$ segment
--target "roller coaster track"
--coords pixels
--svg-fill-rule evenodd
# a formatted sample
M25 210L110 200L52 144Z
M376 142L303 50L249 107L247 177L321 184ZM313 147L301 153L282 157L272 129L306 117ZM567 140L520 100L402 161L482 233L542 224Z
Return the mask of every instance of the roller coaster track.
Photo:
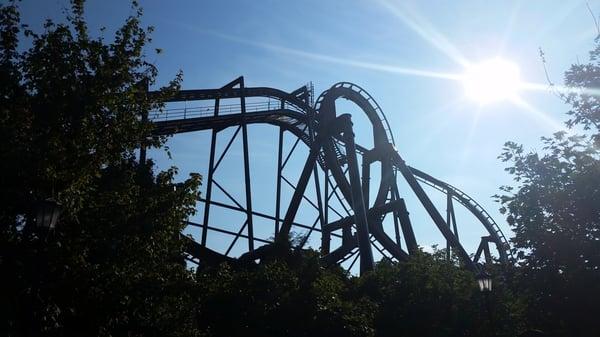
M311 107L311 91L306 86L290 93L268 87L245 87L242 77L219 89L184 90L165 101L166 107L158 111L149 111L148 118L154 123L156 136L199 131L211 131L211 149L206 196L204 200L204 222L199 224L189 223L202 228L202 240L190 244L188 252L198 263L221 256L225 259L239 239L247 240L248 248L239 258L259 258L273 240L254 237L253 218L260 217L274 221L275 227L272 233L275 240L286 237L294 226L307 230L309 235L320 235L322 258L327 263L344 263L351 260L350 268L360 258L360 272L372 269L373 247L384 257L402 260L417 251L418 247L406 206L398 188L397 179L403 177L426 210L451 249L468 269L479 270L478 260L481 252L485 252L486 262L491 263L488 243L495 244L500 262L507 265L512 259L509 243L497 224L481 205L459 189L406 164L395 148L395 143L387 118L373 97L360 87L348 82L337 83L321 94ZM253 210L246 127L253 124L265 124L278 127L280 131L278 152L277 189L275 214L262 214ZM214 175L216 168L240 130L243 140L246 204L239 202L216 182ZM483 238L477 253L469 255L460 242L452 201L457 202L474 215L489 234ZM352 101L368 116L373 128L374 147L370 150L355 143L350 115L336 115L335 101L341 98ZM226 230L210 223L210 208L221 207L246 214L246 220L238 231ZM282 172L299 141L311 150L295 186ZM210 230L229 235L234 239L224 254L216 253L215 248L210 246L206 236ZM448 201L445 220L421 186L426 185L446 195ZM297 209L302 201L309 202L319 214L312 224L301 224L297 218ZM238 128L217 161L215 145L218 133L228 128ZM369 200L370 182L370 167L375 162L379 163L381 180L374 200ZM294 192L285 211L280 193L283 182L291 186ZM283 150L283 135L287 132L297 138L284 161ZM225 192L231 201L228 205L211 199L211 191L216 187ZM396 236L394 241L385 230L383 222L387 215L392 217ZM317 200L312 200L305 194L311 177L315 185ZM187 107L187 102L212 101L211 105ZM169 103L186 102L184 107L169 108ZM332 247L332 236L343 241L336 247ZM223 100L237 100L232 104L222 104ZM408 250L402 249L402 236ZM332 205L337 198L337 211ZM264 246L254 248L255 242Z
M475 215L480 222L484 225L489 232L496 234L497 240L501 242L501 249L506 251L506 257L512 258L512 254L510 249L510 245L499 226L484 208L468 195L459 189L449 184L439 180L417 169L410 167L410 169L417 178L420 181L434 188L443 193L451 195L455 200L468 209L471 213Z

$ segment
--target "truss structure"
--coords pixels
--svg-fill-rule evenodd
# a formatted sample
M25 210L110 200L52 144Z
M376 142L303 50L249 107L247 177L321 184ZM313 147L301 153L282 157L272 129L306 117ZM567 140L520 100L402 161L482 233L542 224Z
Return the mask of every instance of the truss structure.
M371 270L374 264L374 250L384 258L404 261L419 248L403 195L413 193L447 243L448 259L451 250L468 270L479 271L482 251L487 263L493 260L489 245L495 245L499 263L508 263L511 259L510 246L498 225L476 201L455 187L407 165L396 149L390 126L382 110L373 97L358 85L346 82L336 83L314 101L312 83L289 93L275 88L243 86L245 78L241 77L218 89L183 90L165 103L209 101L206 106L175 108L149 112L148 119L154 122L156 136L201 131L210 131L211 137L205 184L207 189L200 201L204 204L201 223L189 221L189 225L201 228L200 240L190 240L188 252L192 261L199 263L232 259L231 253L234 246L246 241L243 258L258 259L273 241L287 239L292 230L302 231L306 235L298 247L303 247L310 238L318 237L323 261L327 264L346 263L351 269L358 260L361 273ZM256 211L253 207L253 176L250 169L252 154L249 149L248 125L263 124L278 128L279 134L276 152L277 169L274 175L276 193L271 197L275 204L270 213ZM241 167L244 174L238 179L246 200L237 198L215 178L215 173L239 136L242 141ZM476 253L470 255L459 241L459 228L456 220L455 203L474 215L486 232ZM373 148L356 145L351 115L336 113L336 100L348 99L363 111L372 126ZM217 208L243 214L245 219L237 231L212 223L211 213ZM302 146L309 148L300 174L292 179L284 174L291 156ZM437 209L424 187L444 194L446 201L445 215ZM231 237L224 252L210 246L210 237L213 232ZM298 212L301 202L309 204L316 213L314 221L306 223L299 220ZM257 218L272 222L271 237L255 235ZM219 136L227 129L235 130L220 152L216 150ZM295 139L284 152L284 138L287 134ZM283 187L292 188L291 196L284 201L282 194ZM213 199L216 190L227 197L225 201ZM372 174L378 174L378 184L371 184ZM401 190L398 183L402 180L410 188ZM233 99L235 104L221 104Z

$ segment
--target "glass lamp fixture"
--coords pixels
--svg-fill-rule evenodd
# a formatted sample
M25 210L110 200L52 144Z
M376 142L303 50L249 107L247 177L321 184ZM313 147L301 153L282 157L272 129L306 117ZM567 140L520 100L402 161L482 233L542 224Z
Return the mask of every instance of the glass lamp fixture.
M58 220L60 213L60 204L53 199L51 198L39 202L37 209L36 224L37 228L42 228L48 230L54 229Z
M490 275L484 271L482 271L478 274L477 279L480 291L482 292L491 291L492 289L492 279Z

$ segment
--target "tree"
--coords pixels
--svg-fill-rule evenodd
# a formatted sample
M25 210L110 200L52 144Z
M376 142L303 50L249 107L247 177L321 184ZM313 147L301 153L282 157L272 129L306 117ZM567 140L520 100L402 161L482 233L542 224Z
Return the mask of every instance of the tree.
M570 336L585 336L600 335L600 326L597 322L600 312L597 301L600 296L600 100L596 89L600 83L600 39L590 55L589 63L573 65L565 74L565 81L569 91L560 96L572 107L568 113L571 117L566 124L570 127L583 127L583 136L560 131L551 137L541 138L544 145L542 152L526 152L521 145L511 142L506 143L500 159L511 164L506 170L514 176L517 187L505 186L501 189L506 193L498 198L503 205L501 209L516 234L512 241L518 253L521 268L519 287L528 299L531 324L557 335Z
M198 270L199 298L199 322L211 336L392 336L516 336L523 330L523 303L515 297L501 278L496 279L494 293L484 294L478 290L472 273L460 268L458 260L447 262L443 250L434 254L420 253L403 262L382 261L369 273L354 278L339 268L325 269L319 261L317 251L294 251L284 247L275 247L257 263L246 261Z
M185 265L180 234L185 220L194 210L200 179L196 174L179 186L174 184L176 169L155 173L151 161L139 162L135 156L142 140L149 147L161 147L166 139L151 137L152 125L143 118L144 112L161 107L162 99L177 90L181 79L180 74L155 97L145 96L146 87L154 82L158 70L145 60L145 49L151 29L141 26L141 9L133 2L134 13L116 32L113 42L106 42L103 37L92 38L84 20L83 1L73 0L65 23L45 22L43 33L35 33L22 24L16 2L0 6L0 143L2 158L0 169L1 204L0 211L0 265L3 282L0 295L1 330L8 336L135 335L198 335L194 314L196 297L194 277ZM36 226L36 209L39 202L49 198L57 200L63 210L55 230L45 231ZM31 39L23 47L22 38Z
M375 316L374 327L377 336L508 336L517 336L522 328L523 303L513 295L505 281L500 276L494 279L494 292L483 293L475 286L476 282L472 273L459 267L459 262L457 258L453 261L447 261L444 249L431 254L420 252L406 261L395 263L383 261L378 264L373 273L361 277L358 281L361 293L376 303L378 309Z
M199 299L199 325L204 327L213 336L374 336L373 316L377 306L367 298L354 291L351 279L339 268L325 269L320 262L318 252L312 251L291 250L290 247L279 247L280 243L256 264L252 261L242 262L235 265L226 264L198 271Z

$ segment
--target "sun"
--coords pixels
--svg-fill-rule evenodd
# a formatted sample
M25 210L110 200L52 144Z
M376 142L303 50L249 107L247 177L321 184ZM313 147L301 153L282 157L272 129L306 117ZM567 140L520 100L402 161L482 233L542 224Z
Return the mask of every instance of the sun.
M476 64L470 65L466 70L461 79L464 86L466 97L482 104L487 104L496 102L516 99L519 90L521 86L520 73L518 66L514 63L500 58L494 58Z

